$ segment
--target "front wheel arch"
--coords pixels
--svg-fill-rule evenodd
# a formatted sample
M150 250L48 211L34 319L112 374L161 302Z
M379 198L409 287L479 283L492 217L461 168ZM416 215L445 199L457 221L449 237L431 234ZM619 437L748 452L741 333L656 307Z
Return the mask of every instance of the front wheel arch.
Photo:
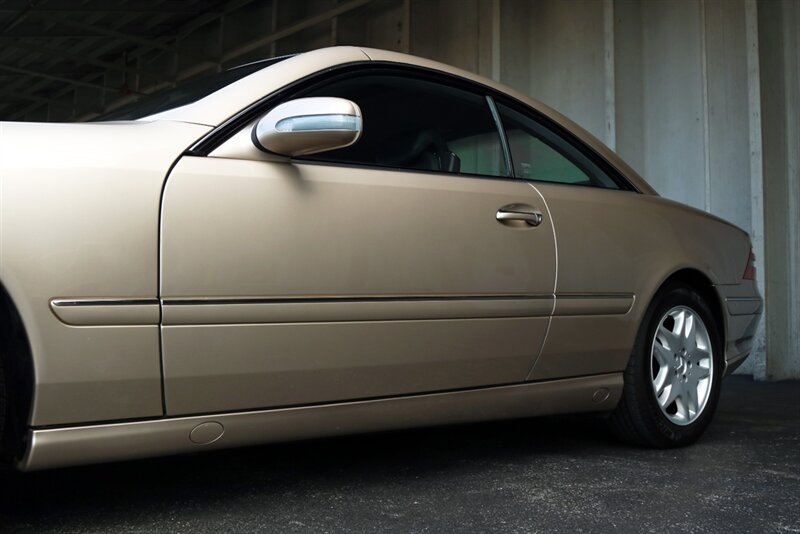
M0 364L3 368L5 381L4 385L6 399L4 413L0 415L4 422L0 426L0 461L11 462L19 458L24 451L28 423L32 406L34 383L33 359L25 327L15 304L4 286L0 282Z

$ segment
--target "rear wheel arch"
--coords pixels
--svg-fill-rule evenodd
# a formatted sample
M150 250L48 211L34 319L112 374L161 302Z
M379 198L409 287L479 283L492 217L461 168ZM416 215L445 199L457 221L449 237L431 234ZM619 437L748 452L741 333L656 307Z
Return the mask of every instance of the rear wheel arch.
M706 303L710 309L720 337L724 343L726 331L725 315L722 301L713 281L704 273L698 269L689 267L690 268L682 268L673 272L664 280L653 294L648 303L648 310L658 294L665 288L675 284L681 284L695 291Z
M659 447L670 447L688 445L700 437L710 422L716 408L724 363L724 325L718 317L723 311L718 305L719 300L712 282L699 271L687 269L683 272L678 271L667 277L653 294L642 316L633 349L624 373L624 386L622 398L609 419L610 430L619 438L633 444ZM703 321L708 330L709 345L714 348L709 361L713 374L705 374L711 377L709 396L695 419L682 426L672 421L665 411L666 405L660 403L654 394L655 374L655 337L666 314L680 308L691 312ZM675 352L674 370L676 379L680 383L679 373L684 373L683 382L687 381L692 365L685 368L690 348L679 345L680 351ZM672 357L670 357L667 377L672 375ZM719 328L712 328L712 323L720 322ZM699 361L695 361L695 369L701 369ZM685 390L679 389L678 394L683 395Z

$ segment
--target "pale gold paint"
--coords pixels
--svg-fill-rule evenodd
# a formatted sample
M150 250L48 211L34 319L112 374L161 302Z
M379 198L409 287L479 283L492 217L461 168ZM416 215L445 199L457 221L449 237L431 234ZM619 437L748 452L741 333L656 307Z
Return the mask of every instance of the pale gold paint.
M159 200L162 186L170 165L185 148L210 129L203 126L166 121L98 124L52 124L0 123L0 281L11 296L23 320L31 346L36 384L30 424L46 425L155 416L162 415L158 326L118 326L72 327L61 322L49 307L53 298L157 298Z
M480 296L552 296L555 283L555 247L550 223L547 217L538 228L510 229L494 220L499 207L520 201L544 211L540 195L523 181L468 178L451 175L294 163L281 163L213 158L183 157L173 170L165 190L162 227L161 298L227 297Z
M494 220L499 207L520 201L544 211L540 195L525 183L433 174L213 158L184 158L173 170L165 191L162 230L162 299L219 297L336 298L427 297L410 303L383 304L381 316L364 316L363 306L337 306L337 322L327 322L309 305L305 321L296 316L296 304L275 304L269 312L273 323L303 321L292 325L264 324L163 328L166 405L169 414L195 413L216 409L242 409L452 389L523 381L539 352L547 328L555 280L555 247L549 219L536 228L511 229ZM503 310L520 303L508 298L543 297L550 306L546 311L537 300L527 315L540 316L521 320L519 310L491 320L485 309ZM457 304L462 320L410 321L409 307L417 317L441 318L448 305L436 301L450 296L483 298Z
M299 55L258 72L202 100L145 121L99 124L0 124L0 279L20 312L30 342L35 376L31 426L83 425L67 429L35 430L24 467L35 468L194 450L188 434L199 423L226 420L230 426L212 448L303 437L457 421L610 408L617 402L621 375L644 312L663 281L681 268L705 274L722 300L728 373L749 353L760 310L757 288L742 277L750 245L746 233L712 216L658 197L646 182L594 137L546 106L490 80L430 61L378 50L340 47ZM252 122L205 158L181 156L187 148L243 108L301 78L341 65L371 61L406 63L458 75L509 94L565 126L617 168L643 194L510 180L307 164L263 152L251 143ZM502 205L525 203L544 214L540 227L508 228L494 218ZM65 299L162 299L163 305L62 309L51 301ZM581 374L600 377L432 395L428 392L557 379ZM597 386L610 389L611 399L596 407L590 400ZM342 401L324 408L265 409ZM91 422L152 418L147 422L96 425ZM193 300L235 299L233 304L198 304ZM256 430L263 424L278 425L274 436ZM411 396L357 403L353 400L397 395ZM198 413L219 414L208 417L154 418ZM256 410L243 414L218 413L230 410ZM162 363L166 411L162 408Z
M536 183L537 187L546 198L557 236L558 262L557 295L627 293L635 296L632 307L624 316L611 315L572 317L554 317L541 355L528 379L534 380L549 379L569 374L577 375L624 370L633 342L644 314L656 291L671 274L685 268L695 269L705 274L713 285L740 283L750 248L748 234L728 223L695 209L656 196L592 188ZM747 281L751 296L758 298L757 290ZM556 310L561 306L562 298L557 298Z

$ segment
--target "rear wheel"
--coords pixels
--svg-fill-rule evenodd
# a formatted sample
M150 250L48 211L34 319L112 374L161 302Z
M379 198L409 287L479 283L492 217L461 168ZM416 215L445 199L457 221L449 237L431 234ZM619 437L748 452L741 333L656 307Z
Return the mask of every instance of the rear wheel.
M675 284L663 288L656 296L646 314L637 336L634 348L624 376L625 382L622 399L610 418L612 431L623 440L636 444L659 447L673 447L687 445L697 440L709 424L716 408L722 374L722 347L719 329L707 304L698 293L686 286Z

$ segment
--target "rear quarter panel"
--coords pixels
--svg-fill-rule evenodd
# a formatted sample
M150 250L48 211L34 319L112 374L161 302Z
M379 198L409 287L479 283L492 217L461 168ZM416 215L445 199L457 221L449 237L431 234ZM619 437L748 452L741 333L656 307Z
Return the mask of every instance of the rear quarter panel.
M554 315L543 350L529 378L538 379L621 371L625 368L641 321L656 292L671 275L686 268L700 271L713 285L740 284L750 249L749 237L744 231L725 221L690 207L653 195L584 187L536 183L548 203L556 234L558 263L557 304L568 297L631 294L635 299L629 312L621 315Z

